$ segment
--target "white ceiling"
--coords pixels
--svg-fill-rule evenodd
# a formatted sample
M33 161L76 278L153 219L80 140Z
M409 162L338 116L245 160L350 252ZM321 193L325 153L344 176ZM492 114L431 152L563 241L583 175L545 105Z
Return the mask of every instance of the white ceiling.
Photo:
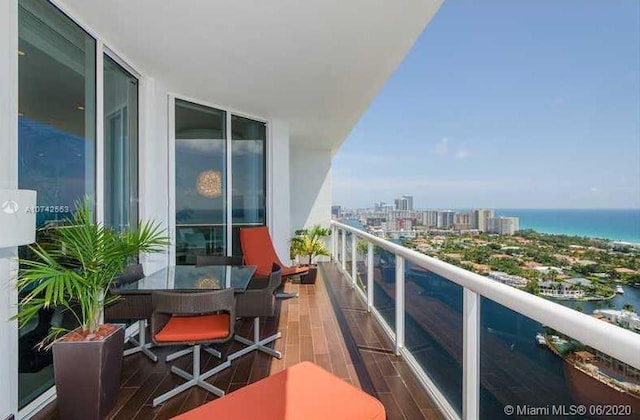
M387 79L391 75L438 8L443 0L114 0L64 0L58 2L103 37L109 46L129 58L145 73L159 79L173 92L263 117L284 119L291 124L291 142L304 147L337 149Z

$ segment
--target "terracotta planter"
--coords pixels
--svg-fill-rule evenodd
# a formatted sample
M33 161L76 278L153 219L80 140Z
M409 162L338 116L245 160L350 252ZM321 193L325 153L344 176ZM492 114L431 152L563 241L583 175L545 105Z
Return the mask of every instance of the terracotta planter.
M309 266L309 270L307 274L304 274L300 276L300 283L303 284L315 284L317 275L317 271L318 269L316 265L311 265L313 266Z
M61 341L54 344L53 349L54 372L60 418L67 420L100 420L106 417L113 408L117 400L120 381L123 354L124 338L124 330L116 325L116 329L103 338L93 341Z

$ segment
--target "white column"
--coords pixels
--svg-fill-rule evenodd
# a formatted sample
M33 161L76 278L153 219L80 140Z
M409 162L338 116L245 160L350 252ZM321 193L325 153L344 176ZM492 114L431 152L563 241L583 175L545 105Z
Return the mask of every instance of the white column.
M405 318L404 314L405 310L404 287L404 259L396 254L396 273L395 277L396 289L395 315L396 333L396 354L399 354L401 349L404 347L404 322Z
M466 420L479 419L480 380L480 297L477 293L465 288L463 295L463 397L463 412L462 419Z
M367 250L367 308L370 312L373 306L374 292L374 247L373 243L369 242Z
M0 188L17 189L18 137L17 133L18 103L18 53L17 0L2 0L0 4ZM0 374L3 384L0 394L0 419L17 413L18 405L18 330L16 322L9 319L17 312L17 293L14 282L17 276L17 248L0 249L0 356Z

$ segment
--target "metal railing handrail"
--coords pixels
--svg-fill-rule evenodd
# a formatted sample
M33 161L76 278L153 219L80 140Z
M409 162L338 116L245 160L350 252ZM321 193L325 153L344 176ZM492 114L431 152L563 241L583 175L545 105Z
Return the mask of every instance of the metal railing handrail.
M640 334L636 333L594 318L590 316L523 291L487 278L429 256L420 253L340 222L332 221L331 225L349 232L438 275L478 294L554 329L640 370Z

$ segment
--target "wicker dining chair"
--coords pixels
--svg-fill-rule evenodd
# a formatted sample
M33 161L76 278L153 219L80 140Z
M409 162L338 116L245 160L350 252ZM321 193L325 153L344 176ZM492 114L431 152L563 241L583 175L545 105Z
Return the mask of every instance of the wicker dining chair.
M153 292L152 299L154 310L151 319L152 339L156 345L191 345L193 356L193 371L189 373L175 366L170 367L172 372L188 381L154 399L152 405L154 407L190 388L198 386L218 396L224 396L223 390L208 383L206 379L220 372L229 367L231 363L228 359L207 372L201 372L201 346L229 341L234 336L235 310L234 289L226 289L201 292L175 292L161 291Z
M246 347L228 356L228 360L234 360L255 350L261 351L279 359L282 357L282 354L274 349L266 346L270 343L281 337L281 333L279 332L263 339L260 338L260 317L272 317L275 313L276 301L275 292L281 284L282 268L276 264L273 263L271 273L268 278L257 277L252 279L244 293L237 295L236 306L236 316L244 318L253 318L253 341L235 334L234 339L239 342L246 345Z

